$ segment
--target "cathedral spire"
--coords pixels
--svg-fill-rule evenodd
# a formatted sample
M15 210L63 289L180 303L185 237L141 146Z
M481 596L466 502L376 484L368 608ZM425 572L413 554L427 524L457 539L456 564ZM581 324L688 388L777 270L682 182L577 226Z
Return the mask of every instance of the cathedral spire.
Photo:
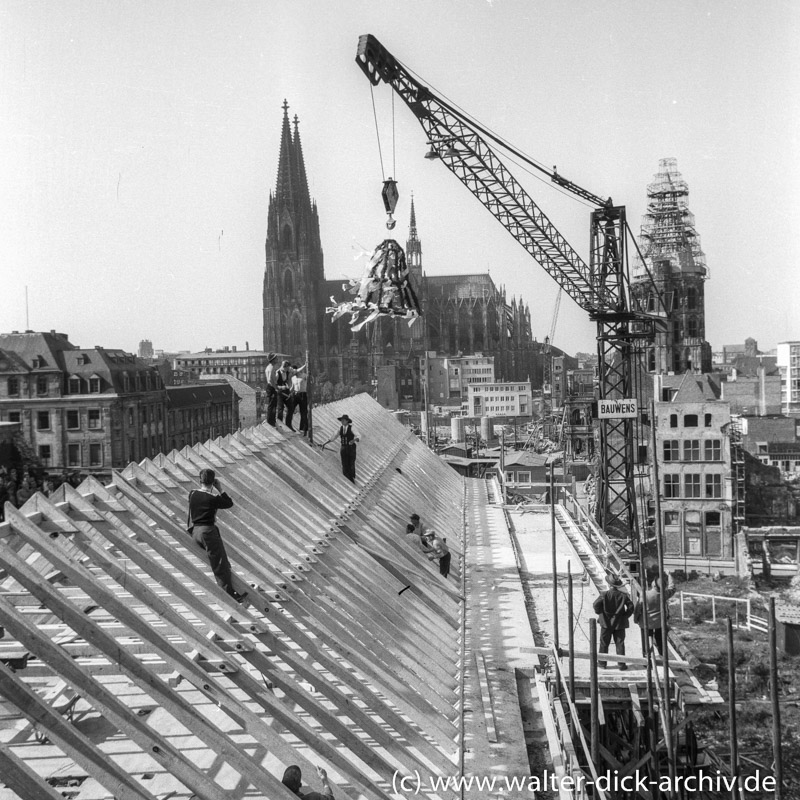
M284 111L283 116L276 191L276 199L280 204L291 203L294 198L292 174L293 160L293 146L288 113L289 105L285 99L282 107Z
M304 210L310 210L310 199L306 172L302 147L299 131L299 119L296 114L293 119L294 132L293 139L294 172L295 176L297 193L296 196L299 203L303 206Z
M409 229L409 236L406 243L406 256L408 265L412 276L412 280L416 286L421 286L422 270L422 258L421 243L418 236L413 192L411 198L410 222Z
M409 235L410 240L415 240L417 237L417 226L415 213L414 198L412 192L411 197L410 224L410 228Z

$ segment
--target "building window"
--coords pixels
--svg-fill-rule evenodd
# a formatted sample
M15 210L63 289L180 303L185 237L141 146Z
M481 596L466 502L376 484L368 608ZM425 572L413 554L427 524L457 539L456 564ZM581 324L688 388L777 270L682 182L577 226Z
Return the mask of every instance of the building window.
M67 464L71 467L77 467L81 466L81 445L77 443L69 443L67 446Z
M682 554L682 531L680 525L680 512L676 511L663 511L664 525L664 537L667 553L678 555Z
M21 411L10 411L8 414L8 421L17 423L21 421Z
M683 424L685 428L693 428L698 426L698 415L694 414L688 414L684 415L684 419Z
M684 476L684 496L687 498L701 498L701 492L700 473L686 473Z
M664 477L664 498L676 498L680 497L680 474L666 474Z
M81 379L76 376L71 376L68 381L68 390L69 394L81 394Z
M670 414L670 427L673 428L677 428L678 426L678 415L676 414Z
M702 544L702 529L700 512L696 511L688 511L685 513L684 528L686 552L689 555L702 555L703 551Z
M48 379L46 375L38 375L36 381L36 387L37 395L48 395Z
M666 462L670 462L679 461L679 442L676 440L664 440L663 445L663 460Z
M51 458L51 445L46 444L38 446L38 451L39 459L46 465L44 466L49 466L49 462Z
M713 557L722 557L723 553L722 534L721 516L719 511L710 511L705 513L705 529L706 555Z
M19 378L16 376L11 376L7 378L7 390L9 396L19 396Z
M50 430L50 415L49 411L38 411L37 414L37 430Z
M99 429L101 426L101 409L88 409L88 429Z
M704 416L704 426L707 427L711 427L712 423L712 414L707 412Z
M102 445L101 443L91 443L89 446L89 462L90 466L95 467L102 466L103 462Z
M718 461L722 460L721 444L721 440L715 439L710 439L705 441L704 446L705 456L705 460L710 461Z
M89 393L100 393L100 377L91 377L89 380Z
M75 430L80 428L80 416L78 410L73 409L71 410L67 410L66 415L66 425L67 429L71 430Z
M531 480L531 472L523 472L521 471L517 473L517 480L519 483L530 484Z
M705 498L722 498L722 474L705 474Z
M683 445L683 461L700 461L700 440L693 439L695 440L684 440Z

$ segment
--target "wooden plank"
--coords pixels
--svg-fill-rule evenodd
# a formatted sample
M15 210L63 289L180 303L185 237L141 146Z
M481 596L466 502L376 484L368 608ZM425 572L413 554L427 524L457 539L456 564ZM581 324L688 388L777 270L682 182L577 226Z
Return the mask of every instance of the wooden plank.
M63 800L64 796L52 786L40 780L39 776L21 759L16 756L10 746L0 742L0 774L3 784L22 800Z
M648 662L647 658L632 656L624 656L608 653L603 655L603 659L611 662L646 667ZM551 647L534 646L525 648L525 652L531 653L535 655L553 656L553 651ZM589 660L597 658L597 654L593 654L587 651L579 651L575 650L575 658ZM670 658L670 665L681 669L690 670L691 668L688 662ZM656 664L663 665L663 659L658 656L654 656Z
M493 704L485 660L484 656L482 652L477 653L473 652L473 657L478 678L485 720L487 728L487 736L490 743L498 743L498 737Z
M640 728L644 726L644 718L641 709L641 705L637 685L630 683L628 685L631 701L631 706L637 726Z

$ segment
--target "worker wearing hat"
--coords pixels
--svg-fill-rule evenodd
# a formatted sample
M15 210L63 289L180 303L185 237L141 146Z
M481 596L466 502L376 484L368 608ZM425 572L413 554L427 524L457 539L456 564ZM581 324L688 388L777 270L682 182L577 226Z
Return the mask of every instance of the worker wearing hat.
M601 630L599 650L600 655L607 653L613 636L617 655L625 655L625 641L626 631L629 625L628 621L634 610L633 604L630 597L622 589L623 583L619 575L613 575L608 578L609 588L594 601L593 610L597 614ZM619 669L626 670L628 665L620 661ZM599 666L603 668L607 666L606 662L600 661Z
M270 351L267 355L268 364L265 371L266 383L265 406L266 404L266 420L269 425L276 427L278 393L277 386L277 371L276 364L278 355Z
M346 413L336 419L340 422L340 426L337 432L340 440L340 452L342 467L342 472L345 477L353 483L355 483L356 444L360 438L353 432L352 421ZM330 443L335 438L337 434L335 434L322 445Z

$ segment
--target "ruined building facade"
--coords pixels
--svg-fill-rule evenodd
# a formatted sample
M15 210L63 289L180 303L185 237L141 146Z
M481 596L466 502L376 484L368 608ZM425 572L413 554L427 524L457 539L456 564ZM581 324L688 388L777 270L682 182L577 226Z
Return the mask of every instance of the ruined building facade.
M422 402L421 362L427 351L450 355L480 353L493 357L497 379L517 381L531 379L534 387L541 387L543 376L542 346L532 339L530 309L520 300L507 298L504 288L498 287L487 273L429 276L423 270L422 250L413 197L411 201L409 233L404 246L413 284L424 314L412 323L381 317L355 334L349 329L348 314L332 323L325 310L333 296L337 302L348 296L341 280L325 280L317 205L310 199L297 117L291 125L286 102L284 106L277 183L269 199L263 296L264 350L287 354L294 359L303 359L306 351L319 384L342 384L364 391L383 385L387 391L376 393L392 406L418 408Z
M637 258L632 277L632 297L642 310L654 313L666 313L667 329L658 333L653 347L647 355L647 369L652 372L681 374L687 372L711 372L711 348L705 337L704 287L708 271L693 216L688 207L688 186L677 169L676 158L664 158L659 161L659 171L647 188L648 206L642 222L639 242L642 258ZM653 283L663 299L664 309L653 287Z

